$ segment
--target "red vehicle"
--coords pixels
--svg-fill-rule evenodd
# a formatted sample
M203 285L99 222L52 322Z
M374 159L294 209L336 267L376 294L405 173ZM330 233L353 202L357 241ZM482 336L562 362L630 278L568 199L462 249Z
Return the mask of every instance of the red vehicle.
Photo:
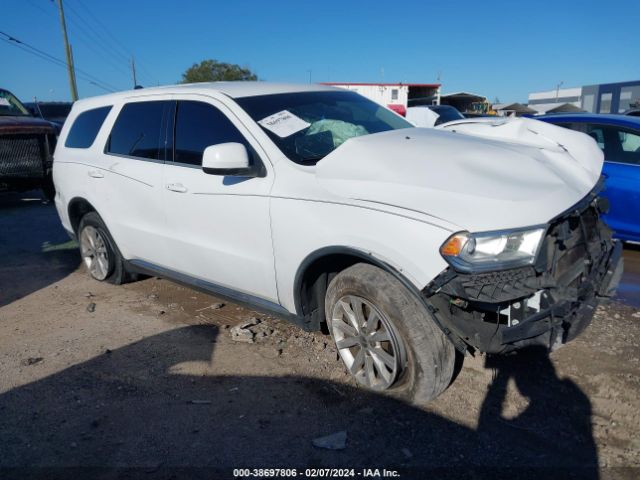
M0 191L23 191L37 188L41 188L46 198L53 199L55 192L51 174L53 157L56 140L56 132L53 125L49 122L32 116L26 108L13 94L6 90L0 88Z

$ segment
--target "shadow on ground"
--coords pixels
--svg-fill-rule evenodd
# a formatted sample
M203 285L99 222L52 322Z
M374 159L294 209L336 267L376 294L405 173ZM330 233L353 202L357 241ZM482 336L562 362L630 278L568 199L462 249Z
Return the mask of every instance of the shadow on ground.
M9 193L0 193L0 307L30 294L63 278L76 269L81 262L76 244L72 242L61 225L53 203L44 206L40 191L19 194Z
M559 380L546 353L535 349L511 357L493 359L488 366L495 370L495 379L487 394L477 430L387 397L369 393L340 384L308 378L215 376L209 373L218 330L210 326L189 326L153 336L0 395L0 477L21 478L31 475L53 478L85 477L112 478L232 478L232 468L269 467L297 467L402 468L403 478L550 478L597 478L597 456L591 430L591 408L589 400L571 380ZM500 409L509 379L513 379L521 393L529 398L529 407L515 419L502 418ZM339 452L314 448L312 439L340 431L348 432L347 447ZM79 470L50 468L82 466Z
M210 326L189 326L151 337L0 395L0 478L204 478L231 478L234 468L263 467L297 467L402 468L403 478L496 478L502 476L521 479L530 477L597 478L597 454L591 430L591 404L584 394L571 380L559 380L545 351L534 350L488 360L487 367L493 369L496 378L486 394L477 429L464 426L423 409L414 408L396 400L327 381L296 377L257 377L215 376L212 358L218 330ZM76 246L68 240L52 205L43 205L40 194L0 194L0 307L64 278L80 264ZM506 419L501 414L508 383L513 382L530 403L516 418ZM312 439L345 430L348 436L345 450L331 451L313 447Z

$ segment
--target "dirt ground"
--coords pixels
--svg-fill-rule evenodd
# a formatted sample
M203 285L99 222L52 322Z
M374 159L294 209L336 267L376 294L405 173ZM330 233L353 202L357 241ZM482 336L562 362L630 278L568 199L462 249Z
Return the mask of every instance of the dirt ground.
M640 250L625 251L630 269L623 282L623 298L599 309L591 326L581 337L549 356L538 351L504 357L466 358L455 382L436 400L420 409L358 389L346 374L326 336L304 332L287 323L154 277L120 287L92 281L81 267L78 252L60 226L55 209L32 194L0 194L0 478L25 478L32 474L51 477L141 478L231 478L233 468L343 467L356 469L356 477L365 468L401 468L402 478L486 477L539 478L638 478L640 474ZM253 344L232 341L231 328L253 317L260 319ZM338 450L316 448L312 440L338 432L347 432L346 448Z

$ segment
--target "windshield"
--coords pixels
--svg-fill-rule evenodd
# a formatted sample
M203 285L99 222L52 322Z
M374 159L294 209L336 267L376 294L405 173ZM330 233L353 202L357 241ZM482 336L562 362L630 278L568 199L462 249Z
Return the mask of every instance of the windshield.
M0 90L0 115L5 116L30 116L28 111L14 95L9 92L5 90Z
M436 121L435 125L439 125L445 123L456 120L460 120L465 118L456 108L449 106L441 106L430 106L431 109L436 112L439 116Z
M326 91L318 92L288 93L240 98L235 100L263 129L286 156L294 162L306 165L313 165L337 148L349 138L391 130L413 127L409 122L383 107L353 92Z

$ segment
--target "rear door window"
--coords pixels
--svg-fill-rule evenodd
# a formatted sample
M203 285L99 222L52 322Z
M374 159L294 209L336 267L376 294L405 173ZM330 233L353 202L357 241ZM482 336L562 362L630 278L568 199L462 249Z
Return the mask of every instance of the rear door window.
M106 106L85 111L79 114L71 127L65 143L65 147L70 148L89 148L93 144L98 133L106 117L113 106Z
M593 125L587 125L586 133L593 138L601 149L606 152L605 145L604 129L601 127Z
M222 112L210 104L196 101L178 101L175 130L175 145L174 162L184 164L201 166L203 153L207 146L231 142L242 143L250 153L252 149L242 134Z
M107 153L152 160L164 160L166 132L165 126L174 102L168 101L146 101L125 104L120 112L111 132L106 148Z
M626 128L613 125L607 125L587 124L587 133L595 139L604 152L605 160L610 162L640 165L640 131L636 131Z
M640 152L640 134L627 131L623 130L619 130L618 133L621 144L622 152Z
M557 123L557 125L572 129L586 134L593 138L604 153L605 159L608 162L640 165L640 130L634 130L614 125L609 125L589 123Z

